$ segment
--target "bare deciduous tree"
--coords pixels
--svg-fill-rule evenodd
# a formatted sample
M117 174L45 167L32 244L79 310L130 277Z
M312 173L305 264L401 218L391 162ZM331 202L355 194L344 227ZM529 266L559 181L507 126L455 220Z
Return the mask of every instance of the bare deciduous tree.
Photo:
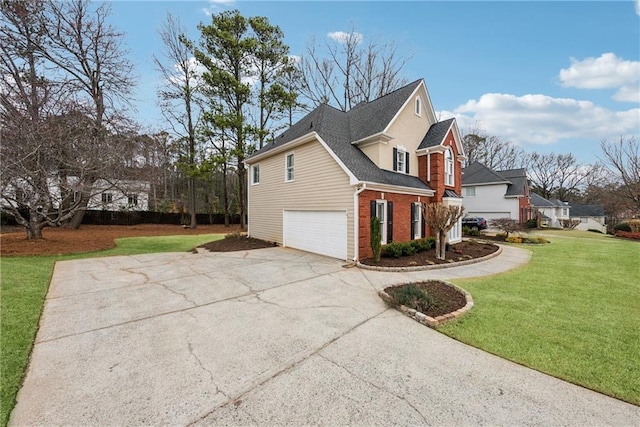
M525 164L526 160L526 154L522 148L509 141L503 141L499 136L489 135L476 123L472 129L461 138L467 159L467 165L476 161L481 163L492 170L503 170L519 168Z
M633 137L625 138L621 137L617 142L611 142L604 140L600 143L603 155L603 161L610 170L619 177L622 184L620 188L622 195L630 202L633 209L640 213L640 143Z
M107 112L117 97L130 92L129 67L119 51L119 34L104 22L109 10L100 7L94 12L89 12L87 3L80 1L58 3L35 1L6 1L1 3L0 112L2 119L2 208L15 216L19 224L25 227L28 238L42 238L42 229L47 226L57 226L70 219L80 220L97 179L109 179L123 160L112 140L114 126L106 127ZM125 65L126 73L116 69Z
M349 31L333 37L331 42L325 42L321 47L314 37L308 44L305 53L298 64L301 74L300 94L311 102L309 107L313 108L324 103L329 103L345 112L361 102L367 102L380 97L406 84L406 80L399 75L410 56L399 55L397 46L392 42L384 42L379 39L374 39L364 44L362 35L356 31L352 25ZM320 51L323 47L326 51L326 56Z
M164 48L163 59L154 56L154 62L163 79L163 85L158 91L161 110L172 130L179 140L187 142L186 158L183 163L188 179L188 208L190 216L190 228L196 228L197 224L196 215L196 174L197 170L196 157L197 144L196 133L201 111L196 100L196 94L199 78L198 65L184 36L185 30L181 25L178 18L168 14L164 23L158 32Z
M446 252L447 234L455 225L464 214L464 208L461 206L450 205L446 206L441 203L429 203L423 209L423 215L432 232L435 234L436 240L435 250L436 258L443 260L446 258Z
M579 164L572 154L559 154L553 153L542 154L534 152L527 157L528 161L527 172L532 184L532 190L547 199L556 198L562 200L566 200L572 195L576 193L590 181L591 177L598 177L600 165Z

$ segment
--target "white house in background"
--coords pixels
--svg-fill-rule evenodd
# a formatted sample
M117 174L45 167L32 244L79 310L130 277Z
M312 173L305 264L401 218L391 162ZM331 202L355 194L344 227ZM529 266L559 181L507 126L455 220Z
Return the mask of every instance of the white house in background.
M603 205L599 205L571 204L570 217L573 220L580 220L580 224L575 228L582 230L597 230L605 234L607 230L606 223L606 217Z
M533 209L541 212L542 216L542 224L550 227L563 228L562 220L570 220L570 210L572 207L568 203L556 199L548 200L535 193L531 193L531 205Z
M148 211L150 183L145 181L127 180L111 181L100 179L92 186L91 195L87 206L88 210L131 211ZM2 188L2 203L17 207L20 203L28 204L34 192L25 180L19 180ZM61 194L59 183L55 177L48 178L49 194L48 200L56 208L61 200ZM78 200L80 189L76 186L74 193L74 202ZM78 182L76 177L68 177L70 183Z
M112 182L101 179L94 184L91 197L87 206L89 210L128 211L148 211L150 183L144 181L128 180L120 180Z
M465 216L474 217L481 217L487 220L502 218L510 218L522 223L531 218L528 181L525 169L515 169L500 171L495 171L478 162L474 162L463 169L462 182L463 205L465 209Z

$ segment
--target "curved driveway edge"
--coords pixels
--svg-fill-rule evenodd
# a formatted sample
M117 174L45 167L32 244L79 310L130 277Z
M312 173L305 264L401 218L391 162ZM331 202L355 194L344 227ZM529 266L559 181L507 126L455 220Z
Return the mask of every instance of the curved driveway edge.
M420 276L450 279L498 273L524 264L531 254L508 246L501 255L484 263L444 270L402 273L387 273L346 268L339 261L284 248L275 248L233 253L175 253L64 261L56 265L27 375L9 424L14 425L392 425L425 424L450 425L470 424L517 425L634 425L640 417L640 408L514 364L446 337L386 307L376 290Z

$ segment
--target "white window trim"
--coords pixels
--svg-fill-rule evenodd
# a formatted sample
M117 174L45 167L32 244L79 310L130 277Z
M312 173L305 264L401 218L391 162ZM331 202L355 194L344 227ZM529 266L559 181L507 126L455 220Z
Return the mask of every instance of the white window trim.
M380 220L381 236L382 237L381 242L383 244L387 244L387 218L386 220L387 212L387 201L383 199L381 200L376 200L376 217L378 217L378 205L383 205L383 213L384 217Z
M407 172L407 167L406 156L407 150L402 146L397 146L396 149L396 157L395 161L397 168L396 167L396 172L398 172L406 174ZM400 166L400 161L402 164L402 169Z
M289 152L285 154L285 163L284 161L285 169L285 182L293 182L295 179L295 159L294 152ZM291 155L293 166L291 166L291 173L292 177L293 178L289 179L289 172L288 159Z
M260 182L260 169L259 164L258 164L251 166L251 185L258 185ZM256 171L257 169L258 177L257 181L256 182L255 178Z
M422 203L418 202L413 202L414 208L414 212L418 212L418 218L416 222L415 218L412 218L412 222L415 222L416 224L414 227L414 234L413 239L418 239L422 238Z
M414 106L414 112L416 116L421 117L421 109L422 111L421 104L421 99L418 95L415 99Z
M454 186L455 184L454 162L453 158L453 154L450 148L445 151L444 156L445 180L445 186ZM447 154L450 156L447 158ZM448 170L450 165L450 171Z

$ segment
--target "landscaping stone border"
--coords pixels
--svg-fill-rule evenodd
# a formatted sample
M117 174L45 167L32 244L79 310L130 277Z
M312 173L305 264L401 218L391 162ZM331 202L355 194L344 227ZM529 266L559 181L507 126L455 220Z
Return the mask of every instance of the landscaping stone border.
M460 317L472 308L474 304L471 294L462 288L451 283L441 280L436 280L454 288L464 294L466 302L465 306L453 312L438 316L434 318L426 315L425 314L414 309L411 309L403 305L398 308L402 313L412 318L420 323L432 328L435 328L443 324ZM378 293L385 302L392 305L392 299L384 290L380 290ZM392 287L403 286L401 285L396 285Z
M406 267L386 267L374 266L363 264L358 261L356 265L360 268L370 270L392 272L407 272L429 270L441 269L462 266L478 263L495 257L501 254L502 250L502 246L495 243L490 243L498 246L498 250L490 254L483 257L461 261L454 261L449 263Z

